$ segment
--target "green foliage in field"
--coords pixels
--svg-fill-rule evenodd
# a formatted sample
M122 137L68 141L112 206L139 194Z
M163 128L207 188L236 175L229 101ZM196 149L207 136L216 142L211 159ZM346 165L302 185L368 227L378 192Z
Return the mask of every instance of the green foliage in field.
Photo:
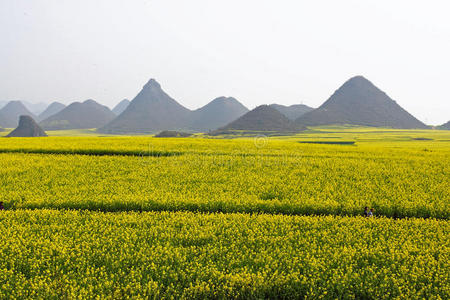
M127 297L148 298L283 298L294 299L307 298L412 299L435 298L446 299L450 298L450 257L449 222L432 220L395 220L382 218L374 219L339 217L299 217L260 215L173 213L108 213L40 210L36 211L8 211L0 213L0 251L2 255L0 262L0 298L123 298Z

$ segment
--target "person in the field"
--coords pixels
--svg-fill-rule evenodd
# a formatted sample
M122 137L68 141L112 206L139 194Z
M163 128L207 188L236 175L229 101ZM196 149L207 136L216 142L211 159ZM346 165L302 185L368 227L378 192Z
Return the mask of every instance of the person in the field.
M368 214L368 217L373 217L374 216L373 211L374 213L374 209L372 208L371 208Z
M364 210L363 216L366 217L370 216L369 215L369 211L368 207L365 207Z
M4 210L4 206L2 201L0 201L0 210Z

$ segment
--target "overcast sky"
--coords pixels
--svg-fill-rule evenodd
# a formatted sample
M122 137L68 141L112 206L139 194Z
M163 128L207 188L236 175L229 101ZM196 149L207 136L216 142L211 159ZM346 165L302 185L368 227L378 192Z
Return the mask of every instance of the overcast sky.
M440 124L450 120L450 2L446 0L317 0L311 1L263 0L72 0L0 0L0 101L20 99L35 102L59 101L65 103L91 98L111 107L124 98L132 99L150 78L155 78L170 95L188 108L197 108L220 96L233 96L250 108L269 103L291 104L302 103L315 107L319 106L342 84L352 76L363 75L384 91L411 113L428 124Z

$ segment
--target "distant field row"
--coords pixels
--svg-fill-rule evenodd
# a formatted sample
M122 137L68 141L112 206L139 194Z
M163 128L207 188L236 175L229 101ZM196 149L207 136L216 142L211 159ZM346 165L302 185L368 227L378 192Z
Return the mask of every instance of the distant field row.
M315 214L348 215L361 215L364 206L374 207L377 215L393 217L429 217L449 219L450 158L445 149L435 149L427 151L420 149L385 149L378 147L303 145L299 143L275 141L261 151L255 150L245 152L229 150L250 147L252 141L199 141L187 141L161 140L159 148L171 151L187 150L183 155L154 157L55 155L8 153L0 153L0 199L9 208L67 208L109 211L150 210L221 212L257 212L305 215ZM218 156L212 152L194 152L207 150L207 145L222 150ZM190 144L193 152L188 152Z
M292 299L309 298L420 299L433 297L450 298L450 242L449 237L450 223L446 221L415 219L394 220L383 218L371 219L343 217L296 217L273 215L171 213L101 213L84 211L19 210L0 212L0 252L2 256L0 263L0 298L88 298L92 297L111 298L139 297L148 298L287 298Z
M0 138L0 152L17 152L75 154L96 154L100 153L114 155L141 155L153 152L215 154L271 154L296 155L300 154L327 155L331 154L342 155L362 152L372 153L379 156L404 155L404 153L422 153L431 150L439 150L434 154L450 155L450 131L429 131L425 133L421 132L377 133L358 133L348 132L344 134L330 133L313 133L294 136L274 137L266 137L262 135L245 138L230 137L221 139L200 137L196 138L164 138L142 137L59 137L33 138ZM336 143L343 143L340 148L335 148L330 145L322 145L306 144L301 142ZM349 142L354 142L354 145L344 145Z

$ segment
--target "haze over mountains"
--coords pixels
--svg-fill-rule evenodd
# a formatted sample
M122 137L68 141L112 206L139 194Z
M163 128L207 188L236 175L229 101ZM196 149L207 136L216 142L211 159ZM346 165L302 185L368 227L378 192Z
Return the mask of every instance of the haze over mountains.
M132 101L125 99L118 103L112 111L107 107L99 104L91 99L82 103L75 102L66 107L62 103L52 102L37 118L21 101L10 101L0 111L0 127L12 128L17 126L20 115L28 115L37 120L47 130L56 130L97 128L99 132L118 134L147 134L160 132L165 130L195 132L207 132L225 128L236 130L257 130L288 131L302 129L306 126L331 125L354 125L411 129L416 128L424 129L429 127L414 117L401 107L385 93L362 76L356 76L346 82L324 103L317 110L302 104L287 106L276 104L260 106L251 112L234 97L219 97L199 109L191 110L185 107L165 93L158 82L151 78ZM449 123L438 127L445 128Z
M450 121L446 122L448 123L443 124L437 128L440 128L438 129L450 130Z
M227 125L219 129L219 131L248 130L246 131L270 131L285 132L298 131L305 128L297 124L296 124L272 106L266 105L261 105L249 112Z
M107 125L99 129L100 132L109 133L150 133L158 131L182 129L189 120L189 110L173 99L162 90L160 84L151 78L144 86L137 96L133 99L124 112Z
M57 130L80 129L100 128L115 118L117 116L107 107L99 104L93 100L89 99L81 103L79 102L75 102L66 107L56 114L55 114L40 122L40 125L46 130Z
M220 97L215 99L206 105L192 112L190 119L191 119L190 124L187 126L191 129L196 131L205 132L216 129L226 124L227 124L243 115L249 111L248 109L233 97Z
M295 122L307 126L312 126L338 124L346 124L367 126L401 128L405 129L418 128L429 128L425 124L418 120L401 107L386 94L365 78L361 76L356 76L346 82L323 104L318 108L299 117Z
M315 109L313 108L303 104L299 104L288 106L277 104L271 104L270 106L276 109L291 120L295 120L306 113L311 111Z
M58 113L66 107L67 106L63 104L58 102L53 102L38 116L38 121L41 121L46 119L49 117Z
M24 106L22 102L18 101L9 101L0 111L0 127L9 128L14 128L18 126L19 118L19 116L23 115L27 115L33 117L31 118L36 118L36 116L32 113Z
M35 115L38 115L42 113L48 106L48 104L46 103L41 102L37 103L32 103L28 101L21 101L27 109Z
M128 106L130 102L128 99L124 99L116 105L112 110L116 115L120 115Z
M17 101L22 103L29 111L35 115L37 115L44 111L46 109L47 105L47 104L42 102L36 103L32 103L27 101L19 100L11 100L13 101ZM5 106L12 101L0 101L0 109L1 109Z
M123 112L111 122L99 130L100 132L121 134L126 133L153 133L166 130L179 130L202 131L213 130L218 128L237 118L249 110L233 98L219 97L198 110L192 111L183 106L164 92L158 82L151 78L148 82Z

